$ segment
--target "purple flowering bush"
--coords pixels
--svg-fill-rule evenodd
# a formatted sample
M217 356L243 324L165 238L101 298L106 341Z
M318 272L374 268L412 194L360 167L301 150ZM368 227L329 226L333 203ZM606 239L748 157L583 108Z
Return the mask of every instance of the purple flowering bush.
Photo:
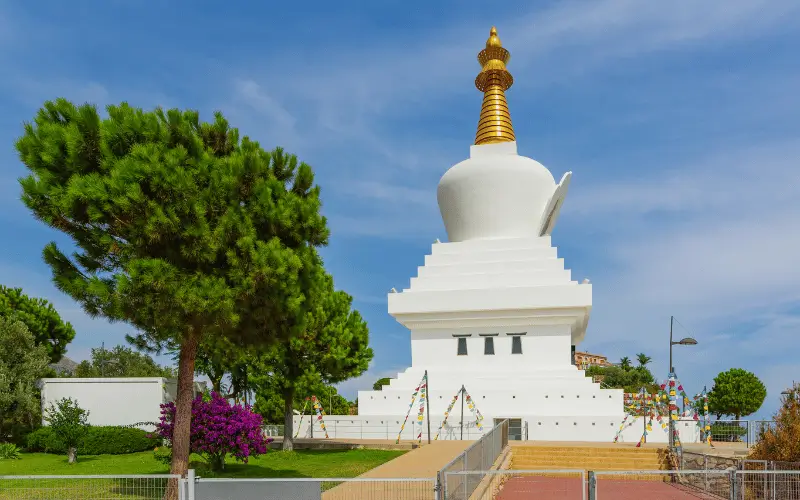
M213 392L209 395L199 395L193 400L190 439L191 452L199 454L205 458L210 465L212 470L217 471L224 469L226 455L231 455L237 460L247 463L249 457L254 457L267 452L267 446L273 439L264 437L261 415L252 412L249 407L234 405L217 393ZM166 440L172 440L175 413L176 409L174 403L161 404L161 416L157 427L156 434Z

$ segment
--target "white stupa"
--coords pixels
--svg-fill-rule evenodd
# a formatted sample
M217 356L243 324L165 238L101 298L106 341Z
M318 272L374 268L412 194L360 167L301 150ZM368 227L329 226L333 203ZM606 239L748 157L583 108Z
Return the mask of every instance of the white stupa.
M514 82L506 67L509 57L494 28L478 59L483 69L474 83L485 94L475 142L470 148L470 157L447 170L438 185L438 201L449 242L436 242L407 289L388 295L388 312L411 331L412 365L379 391L359 391L359 419L402 421L409 409L409 400L427 369L429 378L430 417L436 427L454 396L463 385L484 418L484 428L491 428L492 420L511 419L513 437L522 438L527 423L528 439L549 440L612 441L623 417L623 390L603 390L572 363L575 347L584 339L592 305L592 285L575 281L552 245L551 236L567 191L572 172L565 174L557 185L551 172L536 160L519 155L504 91ZM458 426L459 415L448 420ZM416 406L410 414L416 421Z

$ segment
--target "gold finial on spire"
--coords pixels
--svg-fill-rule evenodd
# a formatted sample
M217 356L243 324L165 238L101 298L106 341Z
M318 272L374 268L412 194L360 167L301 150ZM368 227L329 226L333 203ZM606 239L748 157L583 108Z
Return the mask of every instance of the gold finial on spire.
M504 92L513 85L513 78L506 68L511 55L502 45L495 27L492 27L485 48L478 55L478 60L482 67L482 71L476 78L475 82L476 88L484 93L483 101L476 136L475 145L515 141L515 137L506 98Z

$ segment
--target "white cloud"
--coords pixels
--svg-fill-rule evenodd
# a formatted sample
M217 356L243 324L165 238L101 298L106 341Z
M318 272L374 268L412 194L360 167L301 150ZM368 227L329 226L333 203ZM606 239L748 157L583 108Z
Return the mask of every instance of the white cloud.
M658 357L656 371L666 373L666 346L669 316L673 314L690 327L689 332L679 331L676 335L691 335L701 342L697 347L676 347L676 365L694 390L709 385L715 373L734 367L749 369L764 379L772 399L765 407L767 414L775 405L773 395L792 381L769 367L795 364L790 346L798 345L797 328L800 322L793 310L800 302L798 256L800 252L800 234L793 230L800 218L800 200L796 194L800 179L797 163L800 139L732 150L672 171L655 165L650 175L614 179L585 188L566 203L564 224L602 228L592 248L599 261L593 276L595 300L587 344L616 357L643 350Z
M353 194L361 198L381 197L381 202L359 214L333 213L336 231L371 236L407 237L414 234L415 222L423 224L422 229L432 231L438 215L435 206L435 181L450 166L467 155L470 136L458 143L437 141L427 136L430 127L415 126L431 119L442 122L449 114L454 98L472 92L476 111L480 97L470 84L479 69L473 58L488 34L483 21L449 26L420 38L418 32L384 42L359 44L357 52L346 50L324 51L324 59L296 63L289 58L260 65L234 71L233 92L241 97L243 80L253 96L249 105L255 113L268 117L258 90L261 81L271 81L267 109L279 111L272 122L259 125L266 133L287 120L285 115L305 113L298 131L306 154L315 147L342 166L338 189L355 178L356 184L371 186L371 190ZM694 2L684 0L667 5L621 0L604 0L593 2L557 2L552 8L502 14L497 22L503 42L512 52L511 72L515 75L518 104L525 103L524 87L557 85L567 81L585 81L587 72L629 63L631 58L674 49L691 50L721 43L743 42L790 24L800 10L797 2L757 0ZM427 197L429 205L412 208L409 213L398 214L390 199L413 203ZM282 80L259 76L259 69L279 66L293 78ZM695 188L694 192L683 190L684 196L700 198L701 188ZM398 119L404 125L401 134L393 123ZM617 117L641 111L622 110ZM762 84L775 86L766 77Z

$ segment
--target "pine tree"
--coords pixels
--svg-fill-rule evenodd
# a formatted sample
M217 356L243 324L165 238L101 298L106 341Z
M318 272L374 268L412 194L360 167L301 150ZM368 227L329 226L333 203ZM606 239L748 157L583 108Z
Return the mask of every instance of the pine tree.
M317 269L318 279L314 281L318 284L310 296L311 305L303 333L292 337L289 341L277 344L261 357L263 370L254 370L253 379L257 394L262 394L266 398L270 392L278 391L284 403L284 429L283 450L293 449L293 417L294 403L298 391L319 385L320 381L326 384L334 384L359 375L366 371L373 356L373 351L368 346L368 328L360 314L352 308L352 297L342 291L335 291L332 278L325 272L320 261Z
M215 336L226 336L241 345L265 345L276 340L279 334L289 336L303 329L305 318L305 295L312 286L315 246L327 243L327 222L320 214L319 190L310 167L279 149L269 153L230 126L219 112L212 123L201 123L198 112L173 110L146 112L125 104L107 107L108 117L102 119L94 105L76 106L63 99L46 103L15 145L31 175L21 180L24 202L38 219L71 237L77 250L70 258L51 242L43 252L57 286L80 303L88 314L129 323L138 329L137 343L154 349L179 348L179 358L172 473L185 474L188 465L193 376L199 343Z

